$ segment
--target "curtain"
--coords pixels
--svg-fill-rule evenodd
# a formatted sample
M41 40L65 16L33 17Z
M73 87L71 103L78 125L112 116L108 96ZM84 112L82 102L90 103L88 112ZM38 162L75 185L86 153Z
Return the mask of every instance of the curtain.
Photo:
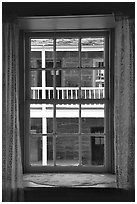
M134 26L134 20L127 17L120 16L116 17L115 40L115 65L114 76L115 80L114 89L114 122L115 142L116 164L116 169L117 187L127 189L134 189L134 170L135 166L134 163L134 159L135 151L134 153L135 137L135 103L134 105L135 97L135 81L134 77L135 73L134 66L134 41L135 37Z
M2 101L3 105L2 118L2 126L3 124L2 131L2 192L3 202L23 201L23 189L22 180L23 176L22 172L21 151L20 137L19 122L19 32L16 23L3 23L3 62L3 70L2 74L3 76L3 80L2 84L3 86Z

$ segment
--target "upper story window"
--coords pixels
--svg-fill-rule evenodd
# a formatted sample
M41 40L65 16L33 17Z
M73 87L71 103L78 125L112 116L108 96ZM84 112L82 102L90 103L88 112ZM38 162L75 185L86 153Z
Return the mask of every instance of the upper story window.
M93 169L107 169L107 154L109 142L108 143L109 115L109 32L90 32L60 33L56 33L26 33L25 48L26 57L25 60L25 85L26 83L25 94L26 131L25 138L25 161L26 169L37 169L46 171L56 169Z

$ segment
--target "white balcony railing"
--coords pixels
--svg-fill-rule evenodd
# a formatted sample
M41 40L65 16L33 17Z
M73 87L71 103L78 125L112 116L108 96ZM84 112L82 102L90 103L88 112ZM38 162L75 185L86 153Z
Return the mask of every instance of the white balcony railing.
M100 99L104 98L104 87L81 87L81 98L84 99ZM59 99L78 99L79 89L78 87L56 87L56 98ZM45 88L39 87L31 87L31 98L34 99L53 99L53 95L54 89L53 87L43 87Z

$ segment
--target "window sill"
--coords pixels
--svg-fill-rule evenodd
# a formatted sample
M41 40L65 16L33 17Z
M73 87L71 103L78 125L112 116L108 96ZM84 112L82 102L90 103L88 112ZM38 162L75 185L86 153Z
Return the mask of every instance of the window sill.
M38 174L24 174L23 180L25 189L26 188L31 187L72 187L77 188L82 187L86 188L90 187L101 188L116 188L116 184L115 175L113 174L102 174L84 173L41 173Z

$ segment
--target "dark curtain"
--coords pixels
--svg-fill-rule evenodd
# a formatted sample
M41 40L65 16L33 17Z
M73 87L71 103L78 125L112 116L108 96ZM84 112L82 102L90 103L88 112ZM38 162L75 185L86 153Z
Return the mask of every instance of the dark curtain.
M123 16L116 16L115 39L115 66L114 75L115 79L114 92L114 121L115 141L116 171L117 187L127 189L134 189L134 159L135 151L134 153L135 139L135 103L134 105L135 99L135 82L134 53L135 53L134 46L135 35L134 26L134 19L130 19L129 17Z
M17 25L14 23L3 23L3 47L2 45L3 51L3 81L2 85L3 85L2 101L3 105L2 116L2 123L3 127L2 136L2 190L3 195L2 196L3 202L23 201L23 180L21 156L20 132L19 123L19 33Z

